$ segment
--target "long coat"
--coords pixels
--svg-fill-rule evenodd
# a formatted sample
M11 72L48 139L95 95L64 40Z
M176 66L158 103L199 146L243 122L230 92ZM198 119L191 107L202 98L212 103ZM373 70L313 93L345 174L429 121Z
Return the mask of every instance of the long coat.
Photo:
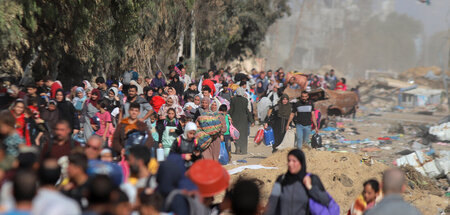
M236 96L231 99L230 108L230 112L229 110L230 115L233 120L233 124L240 133L240 137L239 138L236 142L236 146L240 148L240 152L244 154L248 153L247 152L248 139L249 131L249 123L253 123L255 121L254 120L251 114L248 109L248 100L244 97L240 96Z

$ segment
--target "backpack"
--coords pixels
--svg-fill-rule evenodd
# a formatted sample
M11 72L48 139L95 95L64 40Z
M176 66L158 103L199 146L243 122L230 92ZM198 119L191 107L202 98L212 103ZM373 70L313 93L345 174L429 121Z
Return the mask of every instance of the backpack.
M128 85L129 85L131 80L132 80L132 71L126 71L123 76L123 81L122 79L123 84Z
M135 71L132 70L131 72L132 76L131 80L133 80L137 81L139 77L139 74Z
M169 211L170 210L170 206L172 202L176 195L181 195L187 200L189 207L189 214L194 215L209 215L210 213L209 209L204 206L200 201L198 197L193 197L186 195L181 191L183 190L176 189L172 191L171 191L167 197L164 206L165 211Z
M311 144L312 148L321 148L322 146L322 139L320 135L316 133L313 136L312 134L311 140Z
M182 142L182 141L181 137L178 137L176 138L177 142L177 146L180 147ZM194 146L197 147L198 143L197 139L195 137L194 139Z
M134 145L145 145L145 144L147 140L148 136L147 132L143 131L131 130L126 134L125 145L126 152L128 152L128 149L132 147Z

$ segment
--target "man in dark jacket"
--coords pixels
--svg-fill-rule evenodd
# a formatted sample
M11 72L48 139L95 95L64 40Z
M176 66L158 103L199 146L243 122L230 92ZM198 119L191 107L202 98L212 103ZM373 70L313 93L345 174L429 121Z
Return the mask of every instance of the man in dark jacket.
M190 85L189 83L189 87L184 93L184 101L187 102L189 101L187 100L191 98L192 100L193 102L193 100L195 96L195 95L199 94L199 90L198 92L197 87L195 83L191 83Z
M71 135L71 130L70 126L68 122L64 120L59 120L56 124L54 128L54 137L49 140L43 147L41 153L41 159L47 158L51 158L58 159L63 156L69 155L72 149L80 145L80 144L72 140Z

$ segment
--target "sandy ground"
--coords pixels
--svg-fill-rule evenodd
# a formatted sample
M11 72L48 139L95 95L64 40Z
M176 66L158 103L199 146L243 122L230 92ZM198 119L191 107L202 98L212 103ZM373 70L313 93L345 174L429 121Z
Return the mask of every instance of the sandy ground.
M394 140L390 143L381 145L361 144L341 144L336 140L330 137L331 133L335 133L344 137L349 140L362 140L368 138L375 141L379 137L388 136L387 130L391 123L400 123L404 125L433 124L445 115L437 115L429 116L410 113L394 113L382 112L372 116L366 113L359 113L357 119L341 119L345 132L319 132L324 135L324 144L328 145L329 149L318 150L314 149L306 149L308 172L319 175L327 190L341 207L341 214L345 214L355 199L362 191L362 185L364 181L373 178L381 179L381 172L393 165L392 161L401 156L395 153L407 149L412 149L409 143L414 137L414 132L407 131L399 140ZM286 171L286 156L289 148L294 146L294 136L295 132L292 128L285 138L283 145L287 148L272 155L272 148L263 144L257 145L253 143L254 135L260 126L253 126L251 130L247 155L240 155L232 154L232 162L224 167L228 169L232 169L242 165L259 164L265 166L279 168L268 170L246 170L231 176L231 183L239 177L257 178L261 184L262 201L266 202L274 182L278 176ZM424 214L435 215L449 208L449 198L445 196L443 189L439 192L409 187L404 195L405 199L413 204ZM433 148L437 151L442 150L450 150L450 147L433 144ZM361 149L370 147L380 148L380 151L370 152L362 152ZM364 157L369 157L373 160L371 166L360 161ZM352 133L350 128L356 128L359 134ZM224 194L216 196L216 200L220 201ZM245 159L246 163L238 162Z

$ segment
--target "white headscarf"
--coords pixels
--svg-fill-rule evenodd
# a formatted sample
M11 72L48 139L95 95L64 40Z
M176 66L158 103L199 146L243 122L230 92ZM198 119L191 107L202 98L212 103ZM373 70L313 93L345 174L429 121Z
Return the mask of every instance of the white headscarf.
M197 125L193 122L188 122L185 127L184 132L182 135L184 139L187 139L187 135L189 132L195 130L193 131L197 131Z
M236 91L236 95L241 96L243 96L244 97L246 92L245 91L242 87L239 87Z

